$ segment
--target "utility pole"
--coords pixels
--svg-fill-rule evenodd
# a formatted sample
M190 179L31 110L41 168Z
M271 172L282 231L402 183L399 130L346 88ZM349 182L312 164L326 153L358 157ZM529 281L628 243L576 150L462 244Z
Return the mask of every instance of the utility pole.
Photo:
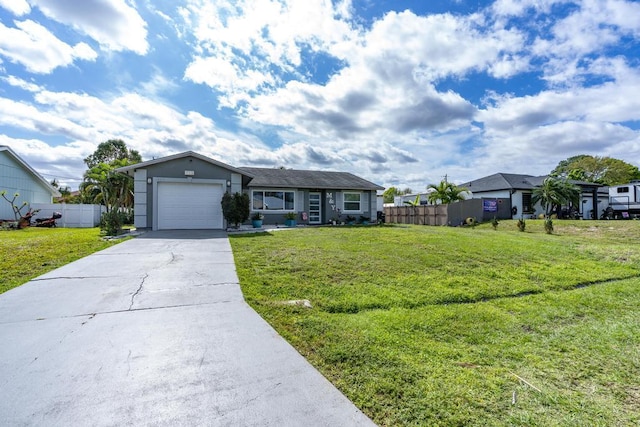
M446 185L448 182L448 176L446 173L443 178L444 178L444 181Z

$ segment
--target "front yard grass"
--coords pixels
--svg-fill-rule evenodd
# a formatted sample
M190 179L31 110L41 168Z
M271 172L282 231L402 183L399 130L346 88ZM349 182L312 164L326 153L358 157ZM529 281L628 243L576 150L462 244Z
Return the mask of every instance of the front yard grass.
M590 425L637 425L640 421L640 291L640 223L633 221L555 221L555 235L545 235L542 221L527 221L527 232L518 232L514 222L504 220L495 232L488 223L474 229L406 226L314 228L230 237L245 299L314 365L379 425ZM314 308L282 305L280 301L308 299Z
M100 228L40 228L33 227L21 230L0 231L0 294L5 292L51 270L108 247L116 243L115 241L105 241L100 238Z

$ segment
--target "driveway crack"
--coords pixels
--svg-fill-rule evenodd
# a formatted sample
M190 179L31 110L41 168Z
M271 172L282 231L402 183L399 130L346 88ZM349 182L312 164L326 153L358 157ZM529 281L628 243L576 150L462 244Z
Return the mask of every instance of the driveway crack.
M148 277L150 275L146 274L145 275L142 279L138 288L134 294L132 295L131 300L130 307L129 305L128 311L131 311L133 307L134 301L137 295L141 292L145 281Z

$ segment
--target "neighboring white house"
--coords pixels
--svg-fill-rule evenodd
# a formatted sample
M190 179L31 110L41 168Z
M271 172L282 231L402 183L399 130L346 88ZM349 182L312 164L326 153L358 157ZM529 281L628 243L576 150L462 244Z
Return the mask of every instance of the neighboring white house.
M631 183L609 187L609 205L613 210L615 212L623 213L625 212L629 215L640 215L640 181L632 181Z
M420 205L426 205L430 204L428 201L428 195L435 190L431 189L420 193L413 193L400 195L394 197L394 201L393 206L405 206L409 203L413 203L416 199L416 197L419 197Z
M30 204L37 203L52 203L54 197L59 197L60 193L45 179L21 158L8 146L0 145L0 191L6 190L6 196L10 201L16 192L19 194L14 203L19 206L26 202ZM14 213L10 204L3 199L0 199L0 219L14 219Z
M531 201L533 190L541 184L547 176L535 176L516 174L498 173L460 185L471 191L472 197L485 199L496 198L509 199L511 207L512 219L523 217L535 217L544 212L542 207L538 204L534 206ZM603 186L593 183L569 180L581 189L580 203L577 208L582 219L595 219L599 218L608 205L606 194L600 194L599 189Z

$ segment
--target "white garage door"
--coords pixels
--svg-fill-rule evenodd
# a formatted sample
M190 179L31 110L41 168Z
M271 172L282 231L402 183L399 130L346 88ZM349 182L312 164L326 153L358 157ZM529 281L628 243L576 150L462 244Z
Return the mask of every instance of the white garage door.
M223 189L222 185L199 183L188 183L158 182L158 212L158 229L162 230L175 229L223 229L223 218L221 204Z

